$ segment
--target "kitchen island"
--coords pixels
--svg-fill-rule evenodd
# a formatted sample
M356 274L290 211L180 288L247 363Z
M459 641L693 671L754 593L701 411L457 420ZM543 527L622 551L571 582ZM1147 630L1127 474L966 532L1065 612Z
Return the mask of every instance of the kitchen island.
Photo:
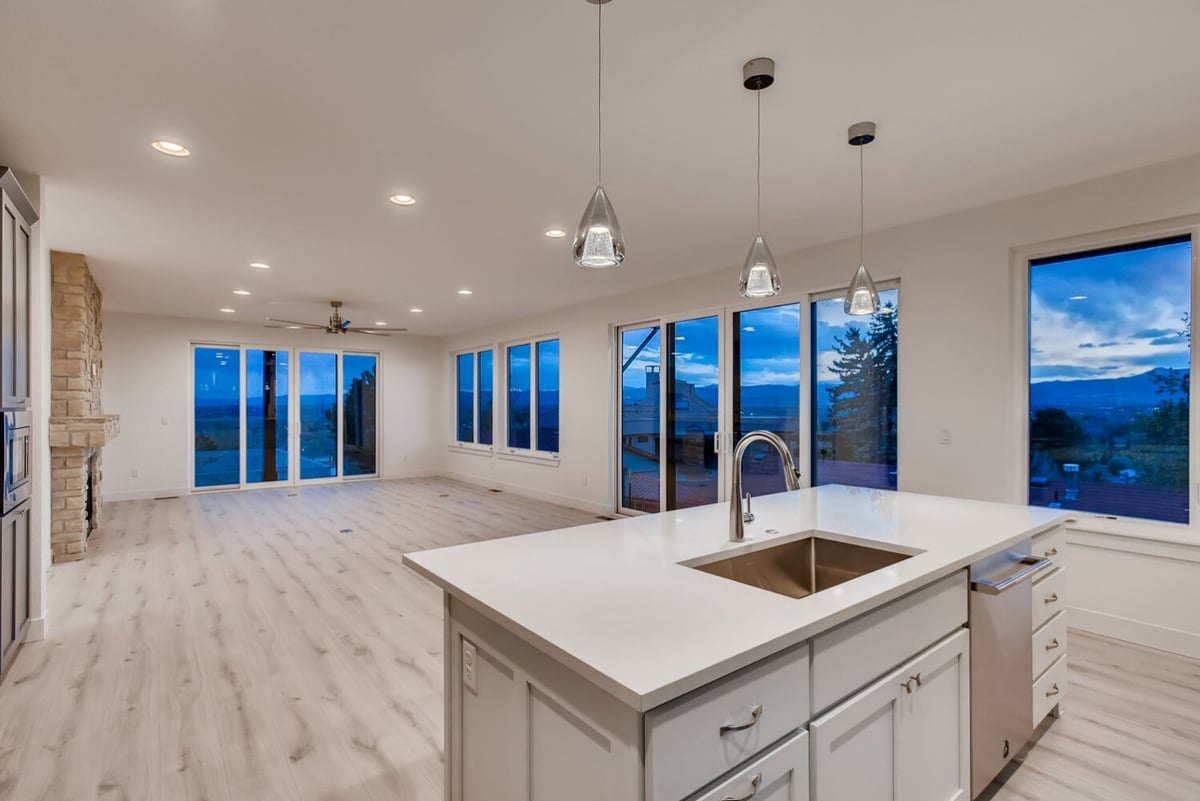
M922 798L969 798L969 657L966 568L991 554L1060 532L1061 515L1054 510L837 486L759 497L743 543L730 543L727 503L405 555L407 565L445 590L447 798L456 801L519 798L678 801L684 798L869 799L884 783ZM891 555L884 566L797 599L712 572L730 558L813 537ZM861 764L876 751L888 764Z

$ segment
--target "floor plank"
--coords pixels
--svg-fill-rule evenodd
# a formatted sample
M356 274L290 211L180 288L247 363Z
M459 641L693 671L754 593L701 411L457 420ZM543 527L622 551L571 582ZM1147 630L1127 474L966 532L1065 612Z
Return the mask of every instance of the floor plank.
M444 479L416 479L201 495L170 500L109 503L104 527L84 561L54 566L51 575L51 638L27 646L0 688L0 801L188 801L342 801L439 801L442 797L442 606L440 593L400 564L404 552L595 521L594 515ZM1200 794L1200 663L1073 632L1067 716L1047 729L991 801L1129 801L1196 801Z

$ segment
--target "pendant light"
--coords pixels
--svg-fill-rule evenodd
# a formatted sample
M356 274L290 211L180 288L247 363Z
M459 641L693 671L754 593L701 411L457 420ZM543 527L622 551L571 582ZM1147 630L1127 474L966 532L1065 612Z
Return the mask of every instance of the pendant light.
M778 295L781 290L780 278L773 255L762 234L761 213L761 91L774 84L775 63L772 58L760 57L747 62L743 68L743 86L756 93L757 117L756 161L756 236L748 253L739 277L739 292L743 297L762 298Z
M620 266L625 258L625 246L618 221L603 186L602 175L602 7L612 0L586 0L598 7L597 70L598 74L597 93L597 134L598 154L597 187L584 212L575 235L573 246L573 257L576 264L582 267L603 269Z
M863 148L876 139L876 124L870 121L853 124L848 130L848 144L859 148L860 166L860 210L859 265L847 293L844 304L844 310L847 315L862 316L874 314L880 310L880 299L878 291L870 274L865 265L864 254L864 241L865 237Z

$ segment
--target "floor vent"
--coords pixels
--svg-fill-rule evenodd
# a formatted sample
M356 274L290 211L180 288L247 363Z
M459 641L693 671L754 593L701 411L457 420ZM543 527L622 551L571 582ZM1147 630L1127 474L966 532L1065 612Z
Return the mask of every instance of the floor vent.
M181 496L175 495L171 496L161 496L151 499L155 501L172 500L177 499Z
M440 496L438 497L445 498L449 497L449 493L442 493L438 495Z
M613 516L603 515L599 515L595 517L597 520L608 521L617 520L618 518Z
M339 533L344 534L348 534L353 532L353 529L347 528L339 530Z
M489 492L498 494L502 492L502 490L493 488L489 488Z

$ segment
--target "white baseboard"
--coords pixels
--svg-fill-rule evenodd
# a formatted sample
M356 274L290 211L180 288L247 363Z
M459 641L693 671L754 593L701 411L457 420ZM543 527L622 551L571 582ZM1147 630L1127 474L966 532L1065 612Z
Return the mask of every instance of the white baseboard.
M157 489L132 490L113 492L102 492L102 499L104 503L134 500L145 500L164 497L181 496L186 496L190 493L187 488L159 488Z
M440 475L452 479L461 481L479 486L498 489L528 498L534 499L602 515L612 514L612 508L605 504L581 498L538 490L481 477L458 473L451 471L444 471Z
M30 619L26 635L25 642L35 642L44 640L47 633L46 617L38 617Z
M1073 628L1107 637L1193 658L1200 659L1200 634L1157 625L1093 610L1070 607L1068 611L1068 625Z

